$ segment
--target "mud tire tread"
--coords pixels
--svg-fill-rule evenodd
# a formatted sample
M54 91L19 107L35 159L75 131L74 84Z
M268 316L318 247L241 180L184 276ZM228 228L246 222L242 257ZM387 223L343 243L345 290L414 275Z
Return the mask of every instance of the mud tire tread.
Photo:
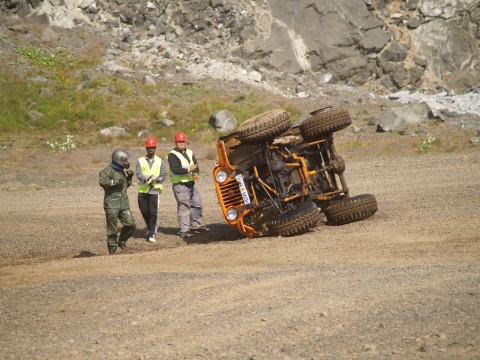
M344 129L352 124L352 120L347 109L338 108L340 109L332 109L328 111L320 112L303 121L300 126L300 131L304 139L308 141L313 141L321 137L323 137L331 133Z
M312 202L306 202L298 208L280 216L267 224L270 235L278 235L288 237L302 234L308 231L317 225L321 217L321 214L317 206Z
M378 205L375 196L368 193L339 201L334 202L329 205L325 211L325 215L329 225L334 225L334 226L346 224L365 219L376 213L378 209Z
M240 141L247 144L270 141L291 127L291 119L288 113L282 109L275 109L258 115L247 120L239 126L238 135Z

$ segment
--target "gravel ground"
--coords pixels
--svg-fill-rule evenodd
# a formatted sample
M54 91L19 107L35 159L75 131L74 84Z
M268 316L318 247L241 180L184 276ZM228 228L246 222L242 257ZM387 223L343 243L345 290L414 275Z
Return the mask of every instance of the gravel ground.
M201 184L206 222L213 231L182 242L176 235L175 203L171 189L167 184L161 201L160 226L161 237L156 245L144 241L144 228L136 201L136 189L130 189L130 200L139 228L129 243L129 251L108 257L105 243L102 192L96 178L111 150L101 151L77 151L71 154L55 154L29 171L2 172L0 195L0 358L5 359L159 359L364 359L480 359L480 153L474 152L459 154L400 156L393 159L352 156L347 161L346 179L352 194L373 193L378 199L379 211L367 220L339 227L320 224L312 231L298 237L245 239L223 222L209 173L214 161L200 160L205 172ZM133 149L134 156L142 155L142 149Z

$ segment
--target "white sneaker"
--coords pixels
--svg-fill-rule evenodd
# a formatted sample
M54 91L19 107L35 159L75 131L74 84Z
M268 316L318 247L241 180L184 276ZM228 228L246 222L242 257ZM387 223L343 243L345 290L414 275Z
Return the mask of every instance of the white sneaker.
M149 237L147 241L151 243L155 243L156 241L155 237L154 236L150 236L152 237Z

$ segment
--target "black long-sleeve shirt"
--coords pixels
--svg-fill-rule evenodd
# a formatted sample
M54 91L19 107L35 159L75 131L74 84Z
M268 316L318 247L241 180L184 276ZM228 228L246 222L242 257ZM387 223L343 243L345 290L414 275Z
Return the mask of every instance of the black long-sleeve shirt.
M188 169L183 168L180 160L175 154L169 153L168 158L169 165L170 169L174 174L179 175L184 175L188 173ZM180 153L189 161L191 160L190 159L187 154L185 149L183 152L175 148L174 150ZM192 162L198 166L198 163L196 159L194 154L193 153L192 160L191 158ZM199 173L200 171L199 167L192 172L195 173Z

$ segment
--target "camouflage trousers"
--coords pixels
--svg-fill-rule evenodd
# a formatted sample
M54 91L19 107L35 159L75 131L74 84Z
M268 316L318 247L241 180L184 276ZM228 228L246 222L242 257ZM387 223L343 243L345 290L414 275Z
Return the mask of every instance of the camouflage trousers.
M117 249L118 246L123 246L126 242L133 234L136 228L135 221L130 210L131 209L105 209L106 219L106 224L107 246L110 253L114 253ZM118 236L118 219L122 225L122 228Z

